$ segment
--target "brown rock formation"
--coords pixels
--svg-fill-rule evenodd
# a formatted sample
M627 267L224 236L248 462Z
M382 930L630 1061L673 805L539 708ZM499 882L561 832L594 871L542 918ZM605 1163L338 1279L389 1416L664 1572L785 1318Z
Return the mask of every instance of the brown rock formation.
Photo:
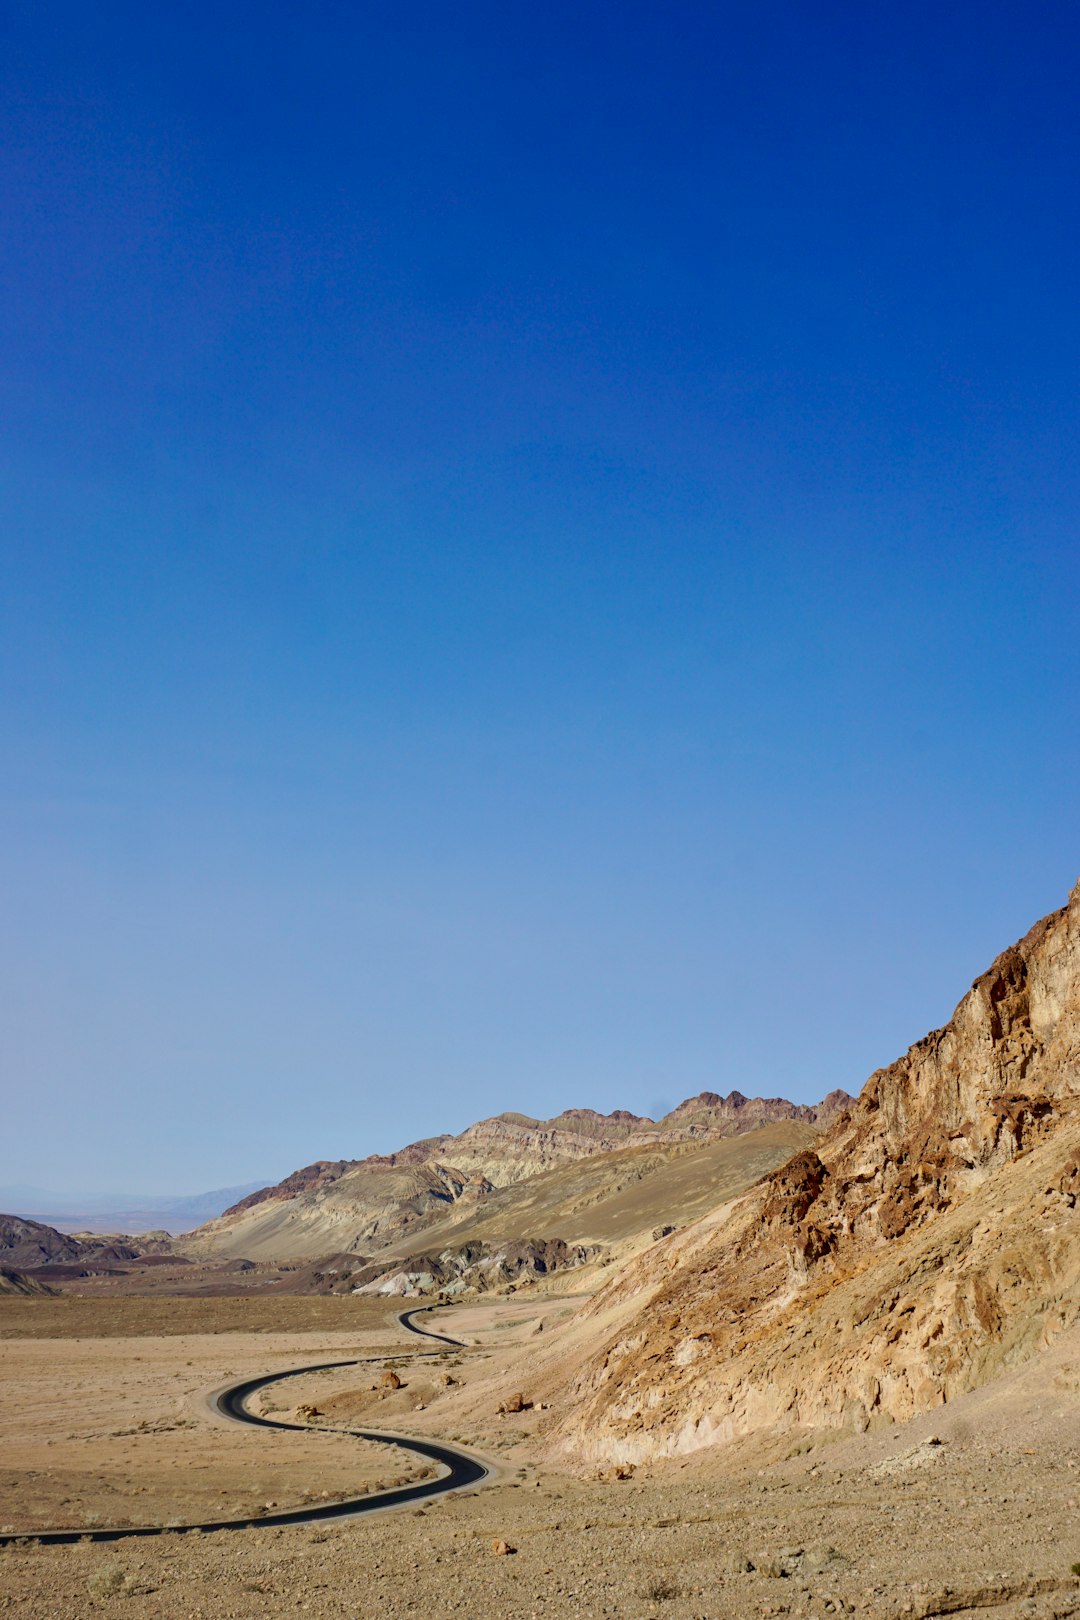
M950 1020L868 1081L860 1097L814 1145L771 1173L738 1204L645 1253L586 1306L586 1313L621 1312L623 1326L577 1378L557 1446L591 1458L630 1460L723 1442L761 1427L894 1421L943 1402L1036 1350L1080 1312L1080 883L1065 908L1043 920L977 980Z

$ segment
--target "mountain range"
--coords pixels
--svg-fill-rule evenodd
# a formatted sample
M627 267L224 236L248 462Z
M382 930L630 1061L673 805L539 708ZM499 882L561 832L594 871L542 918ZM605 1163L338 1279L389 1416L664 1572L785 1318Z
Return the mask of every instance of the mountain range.
M476 1123L459 1134L423 1139L391 1154L355 1160L317 1161L279 1183L253 1192L182 1241L187 1252L215 1258L294 1260L341 1252L403 1256L417 1242L465 1241L484 1227L488 1235L524 1239L555 1237L586 1243L596 1240L598 1205L629 1181L640 1184L677 1163L685 1168L708 1147L772 1129L772 1163L777 1163L853 1101L839 1090L815 1106L780 1099L747 1098L735 1090L725 1098L709 1091L687 1100L657 1122L621 1109L605 1116L586 1108L570 1109L547 1121L509 1112ZM555 1208L543 1214L534 1207L537 1196L547 1199L555 1187L559 1229L551 1229ZM665 1201L683 1220L682 1197L672 1185Z

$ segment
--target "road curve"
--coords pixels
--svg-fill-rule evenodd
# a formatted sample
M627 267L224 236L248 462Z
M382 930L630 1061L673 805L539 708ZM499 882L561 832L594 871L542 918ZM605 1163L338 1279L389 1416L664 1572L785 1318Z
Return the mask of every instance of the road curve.
M236 1519L228 1519L169 1526L155 1525L95 1529L30 1531L0 1535L0 1546L31 1542L53 1545L86 1542L111 1542L132 1537L143 1538L194 1531L209 1532L312 1523L349 1518L379 1510L388 1510L480 1484L495 1475L491 1466L456 1447L434 1440L376 1430L346 1430L326 1427L325 1432L398 1447L435 1462L447 1471L442 1476L347 1500ZM256 1392L283 1380L311 1373L384 1362L385 1357L353 1359L303 1366L234 1383L211 1397L211 1408L226 1418L255 1426L308 1433L320 1431L318 1425L287 1423L252 1413L246 1404ZM432 1334L404 1319L414 1313L406 1311L397 1318L409 1330L454 1346L460 1342Z
M433 1308L428 1306L415 1308L399 1313L397 1319L401 1326L411 1332L437 1341L456 1348L466 1348L465 1342L436 1333L427 1328L421 1327L415 1324L412 1318L424 1311Z

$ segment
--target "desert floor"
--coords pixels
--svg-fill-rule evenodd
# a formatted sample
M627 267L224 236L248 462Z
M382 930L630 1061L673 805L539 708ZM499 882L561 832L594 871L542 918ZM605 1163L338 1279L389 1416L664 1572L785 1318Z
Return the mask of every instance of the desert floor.
M1080 1339L1063 1335L1037 1360L928 1418L862 1435L795 1432L638 1471L627 1480L581 1476L539 1460L557 1396L560 1364L581 1351L573 1299L524 1298L439 1312L431 1325L471 1341L466 1351L439 1350L396 1326L392 1303L364 1300L0 1301L0 1522L22 1528L114 1522L166 1522L333 1496L410 1476L407 1454L328 1434L266 1435L211 1418L205 1394L228 1379L343 1355L373 1356L373 1365L280 1385L266 1397L279 1412L311 1401L327 1421L461 1437L500 1465L496 1482L459 1497L335 1525L167 1535L150 1541L54 1548L22 1544L0 1550L0 1613L71 1620L91 1614L219 1619L304 1613L324 1617L485 1616L663 1616L666 1620L781 1615L921 1616L991 1612L1002 1617L1080 1615L1080 1445ZM495 1408L517 1389L535 1404L524 1413L501 1417ZM403 1388L386 1392L378 1374L392 1361Z

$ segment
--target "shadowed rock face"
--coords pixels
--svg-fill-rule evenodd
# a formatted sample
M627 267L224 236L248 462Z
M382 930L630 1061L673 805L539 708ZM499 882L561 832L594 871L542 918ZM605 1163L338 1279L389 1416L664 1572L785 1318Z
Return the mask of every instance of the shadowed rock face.
M577 1378L555 1445L580 1454L622 1461L716 1444L762 1427L895 1421L940 1403L1036 1350L1080 1312L1080 884L1065 908L1044 919L977 980L948 1023L870 1078L857 1102L839 1116L815 1145L770 1174L722 1220L708 1219L619 1275L585 1310L622 1309L624 1325Z
M0 1294L27 1296L55 1294L55 1290L32 1275L5 1265L0 1265Z
M0 1215L0 1253L5 1263L20 1270L53 1262L79 1259L84 1247L76 1238L68 1236L45 1224L16 1216Z

